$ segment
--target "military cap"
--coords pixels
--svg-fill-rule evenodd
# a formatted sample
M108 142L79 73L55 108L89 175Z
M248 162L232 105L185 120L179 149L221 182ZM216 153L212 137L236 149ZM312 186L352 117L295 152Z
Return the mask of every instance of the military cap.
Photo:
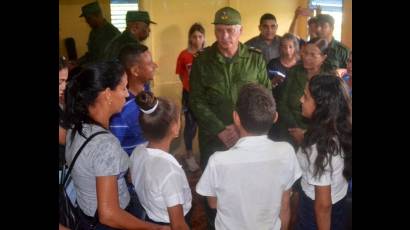
M215 18L213 23L212 24L234 25L241 25L241 18L240 13L236 10L230 7L226 7L222 8L215 13Z
M126 22L130 22L141 21L147 23L145 24L150 24L150 23L154 24L158 24L150 20L150 17L148 12L146 11L127 11L126 18Z
M81 8L82 12L83 13L79 16L82 17L84 16L87 17L94 13L101 12L101 9L97 1L95 2L93 2L85 5Z

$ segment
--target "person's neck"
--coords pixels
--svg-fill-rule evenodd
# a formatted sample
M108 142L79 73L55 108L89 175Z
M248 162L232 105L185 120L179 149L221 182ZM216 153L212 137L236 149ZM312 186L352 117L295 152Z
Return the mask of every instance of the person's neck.
M275 38L275 37L274 35L273 39L265 39L261 34L261 37L266 44L268 45L272 44L272 43Z
M99 21L98 20L96 28L101 28L106 24L106 20L104 19L103 19Z
M314 76L320 73L320 67L314 67L316 68L306 69L307 73L307 76L309 80Z
M230 49L224 49L218 45L218 49L221 54L225 57L228 58L232 58L236 54L239 49L239 42L237 45Z
M103 111L99 109L95 108L97 107L95 106L89 109L89 111L90 117L96 122L102 126L103 128L108 129L109 125L109 119L111 116L111 114L108 114L108 111Z
M328 43L329 44L331 44L332 43L334 39L333 40L333 36L329 36L331 37L327 37L326 40Z
M146 146L149 148L155 149L159 149L165 152L169 153L169 150L172 139L170 138L164 138L164 139L156 141L149 141L148 145Z
M193 46L189 46L187 50L189 51L187 52L194 54L201 50L202 48L201 47Z
M128 89L132 94L136 96L137 95L144 90L144 83L140 81L134 80L130 80L129 78Z
M295 55L291 57L290 57L286 55L282 55L280 58L280 62L286 67L290 67L294 65L295 64L297 60L296 61L296 57Z

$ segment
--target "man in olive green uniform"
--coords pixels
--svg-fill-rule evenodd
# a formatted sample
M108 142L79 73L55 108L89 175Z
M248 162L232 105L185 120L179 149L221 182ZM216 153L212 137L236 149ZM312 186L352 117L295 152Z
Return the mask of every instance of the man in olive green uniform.
M121 48L126 44L131 43L135 43L137 44L147 39L149 35L150 31L150 24L157 24L150 20L149 12L143 11L128 11L126 15L126 20L127 26L123 33L112 40L108 46L105 51L105 60L112 60L118 58Z
M239 12L228 6L217 11L214 22L215 26L215 33L217 41L198 55L193 64L190 77L190 81L192 92L190 103L199 124L199 139L201 159L201 165L204 169L210 155L219 150L225 150L234 145L238 138L237 131L234 129L232 115L240 88L245 84L251 82L255 82L263 85L268 88L271 87L266 71L266 64L260 51L248 47L239 42L239 38L242 32L241 19Z
M82 13L79 17L85 17L86 21L92 29L89 34L89 38L87 43L88 51L85 55L78 59L77 64L81 65L85 65L90 64L103 59L104 51L109 42L116 36L120 35L120 31L114 26L103 18L101 9L98 2L93 2L82 7Z
M349 54L349 49L340 42L335 40L333 36L334 24L334 19L331 15L325 14L320 14L316 16L317 20L318 28L318 36L323 39L324 39L329 43L327 57L325 62L329 64L336 69L345 69L347 66L347 62Z

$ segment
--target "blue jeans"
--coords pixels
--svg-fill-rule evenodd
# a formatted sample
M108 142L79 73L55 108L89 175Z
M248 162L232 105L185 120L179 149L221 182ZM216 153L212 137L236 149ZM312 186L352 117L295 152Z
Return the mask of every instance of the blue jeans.
M295 230L316 230L317 226L315 216L314 205L314 201L307 196L303 190L299 191L300 197L298 213L297 221ZM331 230L345 230L346 220L346 196L336 203L332 205L331 216Z

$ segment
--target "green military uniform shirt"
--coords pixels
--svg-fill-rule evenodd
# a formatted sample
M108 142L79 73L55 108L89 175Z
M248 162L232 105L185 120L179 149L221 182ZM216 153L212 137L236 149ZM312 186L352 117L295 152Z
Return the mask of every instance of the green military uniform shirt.
M349 55L349 49L341 43L342 42L337 41L333 38L332 42L329 44L327 57L325 61L327 63L336 69L341 68L346 68Z
M226 149L216 135L225 129L226 126L233 124L232 114L237 100L239 91L244 84L252 82L258 83L271 90L271 83L267 76L266 65L262 54L258 51L240 43L238 53L231 59L225 58L218 50L216 41L211 47L208 47L195 58L192 67L190 75L190 85L191 89L190 96L190 104L199 125L199 137L201 156L201 164L203 155L209 157L214 151Z
M78 63L81 65L93 63L104 59L104 52L107 46L112 39L117 36L121 34L119 30L114 26L110 23L105 20L104 25L100 28L92 29L89 35L89 39L87 43L88 48L88 52L84 56L79 59Z
M278 108L279 118L278 122L280 133L281 140L288 141L293 145L297 145L293 141L292 137L289 135L288 128L296 128L307 129L307 120L302 115L301 105L300 98L303 96L305 87L308 82L307 72L303 66L303 63L299 63L291 68L288 73L282 93L281 99L278 103ZM325 63L321 65L320 74L335 74L334 68Z
M139 41L126 29L123 33L112 40L108 45L105 51L104 58L106 60L113 60L117 58L122 47L127 44L130 43L134 43L139 44Z

